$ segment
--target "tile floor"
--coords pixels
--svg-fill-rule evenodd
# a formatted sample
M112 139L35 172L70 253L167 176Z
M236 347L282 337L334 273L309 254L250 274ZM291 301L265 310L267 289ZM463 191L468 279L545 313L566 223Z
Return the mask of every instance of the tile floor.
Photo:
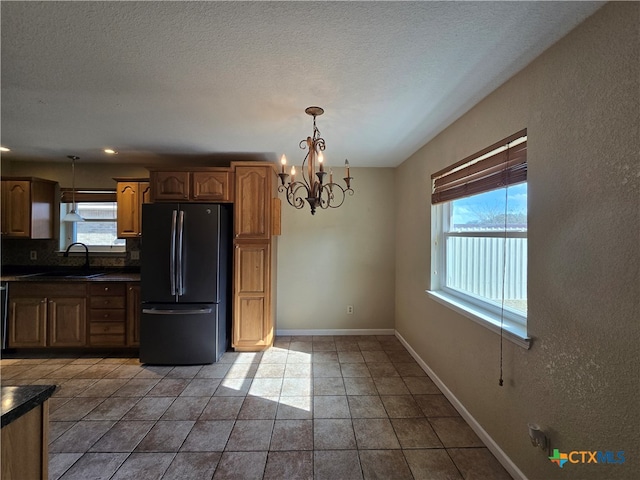
M0 362L2 385L54 383L60 386L50 400L49 473L50 480L125 479L229 479L326 480L373 479L477 479L498 480L511 478L397 339L393 336L337 336L333 337L279 337L272 349L259 353L226 353L219 363L202 366L165 367L140 365L137 358L106 356L4 357Z

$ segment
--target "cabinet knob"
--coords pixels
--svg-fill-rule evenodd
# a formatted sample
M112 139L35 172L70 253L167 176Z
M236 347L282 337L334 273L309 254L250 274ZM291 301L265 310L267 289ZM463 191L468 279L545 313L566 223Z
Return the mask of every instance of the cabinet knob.
M104 287L104 291L108 291L109 289L109 287Z
M104 318L108 318L109 316L109 314L104 314Z

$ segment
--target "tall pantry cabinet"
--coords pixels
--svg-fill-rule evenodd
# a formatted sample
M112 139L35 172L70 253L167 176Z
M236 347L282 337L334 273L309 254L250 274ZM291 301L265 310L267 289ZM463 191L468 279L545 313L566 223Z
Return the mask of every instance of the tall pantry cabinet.
M280 235L280 203L277 197L277 177L273 165L260 162L238 162L231 165L235 170L233 299L233 324L232 345L236 351L252 351L261 350L272 345L274 336L275 299L274 301L276 235Z

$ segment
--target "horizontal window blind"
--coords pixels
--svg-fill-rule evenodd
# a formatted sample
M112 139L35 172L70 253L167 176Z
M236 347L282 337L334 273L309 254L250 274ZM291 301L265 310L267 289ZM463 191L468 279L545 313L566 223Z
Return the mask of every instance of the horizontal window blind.
M115 190L111 191L102 189L96 190L83 189L75 191L75 202L116 202L116 194ZM61 203L73 203L73 193L72 189L66 188L60 188L61 196Z
M527 130L522 130L446 168L435 173L431 176L433 183L432 204L445 202L523 182L527 180L527 144L526 140Z

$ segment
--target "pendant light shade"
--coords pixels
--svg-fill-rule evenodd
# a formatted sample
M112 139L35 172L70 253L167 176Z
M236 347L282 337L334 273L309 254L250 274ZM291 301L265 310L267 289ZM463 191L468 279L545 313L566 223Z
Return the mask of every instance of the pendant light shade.
M72 160L72 207L71 211L67 213L63 219L64 222L82 222L85 220L76 212L75 191L75 161L80 158L72 155L67 157Z

